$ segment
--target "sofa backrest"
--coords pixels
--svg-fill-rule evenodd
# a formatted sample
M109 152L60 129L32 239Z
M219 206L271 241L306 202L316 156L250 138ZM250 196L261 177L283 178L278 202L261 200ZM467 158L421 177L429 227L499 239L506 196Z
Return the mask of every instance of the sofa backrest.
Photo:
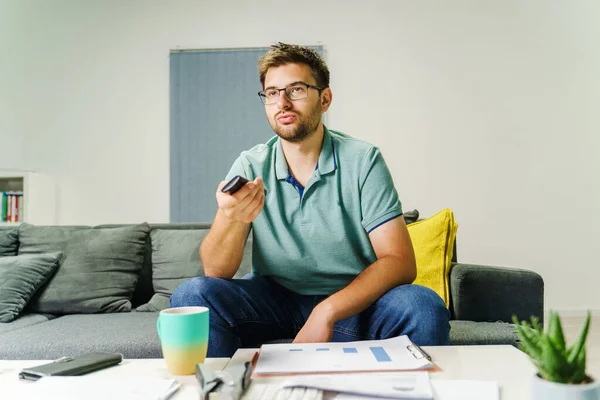
M155 292L153 285L153 261L152 257L153 251L152 236L152 232L156 230L198 230L209 231L211 223L160 223L158 224L150 224L150 235L148 235L145 249L144 260L137 285L132 300L132 306L135 308L141 305L148 303ZM252 260L251 261L252 234L250 234L239 271L234 278L240 278L251 272ZM417 210L405 212L404 217L407 223L415 222L418 218L419 214ZM122 227L136 225L134 224L106 224L102 225L92 226L93 229ZM90 228L87 226L72 226L73 229ZM4 237L9 231L7 229L1 232ZM16 232L18 228L11 227L12 232ZM200 243L197 244L199 249Z
M132 299L132 305L134 308L147 303L154 294L154 290L152 278L153 276L153 260L152 255L153 253L152 232L158 230L198 230L209 231L211 223L160 223L158 224L150 224L150 235L148 235L143 265L140 274L137 286ZM234 278L240 278L251 272L251 252L245 252L240 268ZM108 225L99 225L94 228L110 228L128 226L124 224L112 224ZM251 249L252 243L252 234L248 239L247 247ZM200 244L198 243L198 251Z

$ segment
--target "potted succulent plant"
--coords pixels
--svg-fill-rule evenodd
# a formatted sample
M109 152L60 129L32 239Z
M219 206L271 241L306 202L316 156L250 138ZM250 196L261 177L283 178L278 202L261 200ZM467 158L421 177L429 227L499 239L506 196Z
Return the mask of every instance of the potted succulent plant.
M550 311L546 332L544 332L537 318L531 317L531 323L524 321L519 322L513 314L513 319L520 341L519 348L529 356L538 371L533 381L532 390L532 400L600 400L600 381L595 380L586 373L586 341L590 323L590 313L588 312L583 328L575 342L570 347L566 344L562 328L561 320L556 312Z

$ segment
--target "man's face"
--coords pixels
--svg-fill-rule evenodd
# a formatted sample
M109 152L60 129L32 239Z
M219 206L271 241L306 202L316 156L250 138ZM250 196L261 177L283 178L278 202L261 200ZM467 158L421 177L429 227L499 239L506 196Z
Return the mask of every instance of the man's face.
M313 88L308 88L308 95L306 99L291 101L283 91L279 91L279 96L276 103L265 105L267 119L275 133L283 139L292 142L301 142L315 132L321 121L322 114L328 107L328 101L324 105L319 91ZM303 83L316 86L316 82L309 67L304 64L287 64L277 67L268 68L265 78L265 90L272 88L280 89L289 87L294 84Z

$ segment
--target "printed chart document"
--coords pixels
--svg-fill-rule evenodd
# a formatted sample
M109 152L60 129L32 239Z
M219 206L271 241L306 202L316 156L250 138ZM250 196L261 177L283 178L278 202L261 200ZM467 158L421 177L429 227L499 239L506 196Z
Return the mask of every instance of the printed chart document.
M286 388L302 387L342 393L355 396L369 396L366 398L382 398L416 400L434 400L428 372L414 372L351 374L319 375L305 375L295 376L283 382L281 387Z
M434 365L410 340L407 336L403 336L382 340L335 343L301 344L268 344L262 346L254 372L257 375L304 373L346 372L371 371L391 371L432 369Z

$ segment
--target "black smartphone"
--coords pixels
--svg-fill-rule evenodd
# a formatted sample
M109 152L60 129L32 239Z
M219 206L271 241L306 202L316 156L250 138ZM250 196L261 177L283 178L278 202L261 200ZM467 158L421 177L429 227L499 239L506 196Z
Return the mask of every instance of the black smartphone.
M221 189L223 193L226 193L233 194L243 187L249 181L245 178L238 175L233 178Z
M123 358L122 354L116 353L111 353L97 352L84 354L76 357L64 357L49 363L39 365L29 368L24 368L19 374L20 378L26 380L36 380L42 377L49 376L74 376L86 374L104 368L119 364Z

